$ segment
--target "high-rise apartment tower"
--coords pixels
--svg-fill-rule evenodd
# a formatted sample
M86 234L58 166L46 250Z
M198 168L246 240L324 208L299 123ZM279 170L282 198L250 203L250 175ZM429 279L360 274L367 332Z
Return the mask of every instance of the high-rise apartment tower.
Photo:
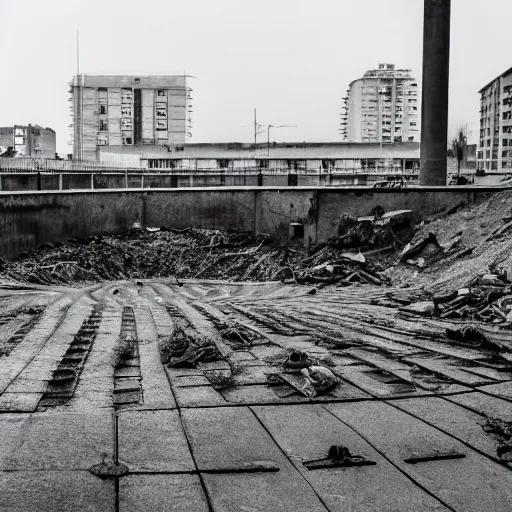
M70 98L73 121L71 125L72 133L73 154L75 159L94 160L98 159L98 147L108 146L183 145L187 136L190 119L190 106L187 102L190 98L190 90L187 86L185 76L128 76L106 75L81 75L75 76L70 85Z
M397 70L393 64L379 64L379 69L367 71L363 77L352 82L347 91L347 96L343 98L344 104L341 119L341 133L344 141L353 142L379 142L383 143L404 142L420 142L420 127L418 97L418 84L411 75L410 70Z

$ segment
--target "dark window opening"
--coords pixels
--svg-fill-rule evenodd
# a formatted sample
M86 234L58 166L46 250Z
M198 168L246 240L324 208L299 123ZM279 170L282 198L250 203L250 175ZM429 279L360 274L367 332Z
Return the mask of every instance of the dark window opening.
M231 162L227 159L220 159L218 160L217 160L219 168L223 169L227 169L229 166L229 162Z
M289 232L291 240L292 239L303 239L304 237L304 226L300 223L290 223L290 228Z

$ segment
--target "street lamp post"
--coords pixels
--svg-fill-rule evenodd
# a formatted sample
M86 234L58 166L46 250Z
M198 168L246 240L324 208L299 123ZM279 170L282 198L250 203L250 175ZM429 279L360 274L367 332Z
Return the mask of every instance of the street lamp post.
M294 128L298 126L294 125L279 125L277 126L269 124L267 128L267 157L269 157L270 153L270 128L279 128L290 127Z

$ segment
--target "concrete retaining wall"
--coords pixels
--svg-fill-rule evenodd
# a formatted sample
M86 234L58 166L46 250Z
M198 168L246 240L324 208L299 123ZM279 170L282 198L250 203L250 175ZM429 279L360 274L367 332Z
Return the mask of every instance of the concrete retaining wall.
M410 208L420 217L440 212L459 204L474 204L499 191L495 188L453 187L396 189L303 187L271 188L267 187L237 187L239 188L206 189L112 190L45 192L0 192L0 256L9 258L45 242L63 240L69 237L86 237L94 234L125 232L136 220L148 226L176 228L192 227L260 232L270 234L276 242L288 241L290 222L300 222L304 225L305 245L323 241L337 234L340 216L344 213L368 216L374 207L380 206L386 211Z

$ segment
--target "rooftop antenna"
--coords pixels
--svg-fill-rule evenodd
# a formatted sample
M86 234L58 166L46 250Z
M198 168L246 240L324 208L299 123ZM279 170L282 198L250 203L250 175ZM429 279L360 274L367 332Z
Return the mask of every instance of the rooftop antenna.
M81 161L83 158L83 117L80 111L83 107L82 90L80 86L80 57L79 36L79 32L77 28L76 39L76 50L77 52L76 57L77 71L76 84L78 88L77 92L80 96L80 101L75 103L77 107L77 112L79 124L78 129L78 155Z
M77 79L78 81L79 71L80 58L79 53L79 32L77 28L76 39L76 45L77 57L76 61L77 65Z

